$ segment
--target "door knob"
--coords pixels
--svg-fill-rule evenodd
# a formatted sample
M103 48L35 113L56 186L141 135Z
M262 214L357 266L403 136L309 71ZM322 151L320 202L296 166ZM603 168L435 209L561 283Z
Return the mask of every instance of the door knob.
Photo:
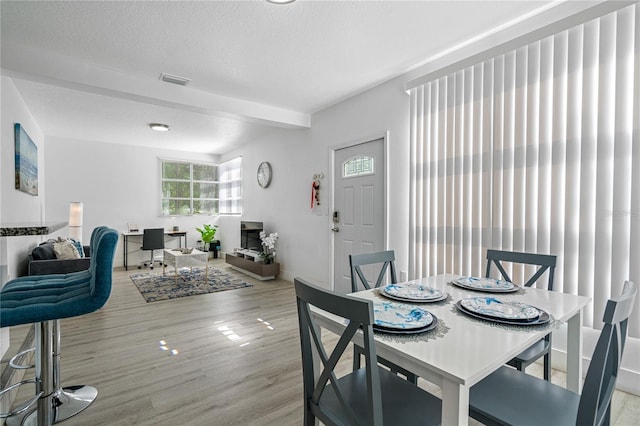
M330 229L332 230L331 231L335 232L339 232L339 228L335 227L334 227Z

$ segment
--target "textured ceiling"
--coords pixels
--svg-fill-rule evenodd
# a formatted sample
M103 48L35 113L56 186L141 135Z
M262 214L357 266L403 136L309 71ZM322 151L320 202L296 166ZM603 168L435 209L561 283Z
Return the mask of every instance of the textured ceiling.
M261 1L1 1L2 73L12 77L46 136L144 145L220 154L275 127L308 128L310 114L403 73L444 50L490 30L549 3L544 1L297 1L288 5L276 5ZM187 87L172 86L158 80L161 71L192 79ZM172 125L172 131L165 134L150 132L145 124L159 121Z

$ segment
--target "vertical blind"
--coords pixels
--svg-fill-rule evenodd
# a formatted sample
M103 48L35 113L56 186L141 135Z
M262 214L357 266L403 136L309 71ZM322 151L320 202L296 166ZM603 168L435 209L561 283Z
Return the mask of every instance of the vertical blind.
M483 275L487 248L553 254L558 256L554 290L588 296L594 300L585 312L585 325L600 328L606 299L619 294L625 279L640 283L640 6L636 4L411 89L411 189L410 276L417 277L443 273ZM636 309L630 321L630 337L640 337L640 309ZM522 280L528 269L513 267L513 280Z

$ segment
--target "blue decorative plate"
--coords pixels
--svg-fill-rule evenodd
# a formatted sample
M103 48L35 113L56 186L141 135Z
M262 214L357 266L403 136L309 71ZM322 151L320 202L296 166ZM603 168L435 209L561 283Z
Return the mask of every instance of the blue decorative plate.
M519 286L507 281L498 279L464 276L453 280L450 282L453 284L460 287L473 290L489 292L513 292L518 290Z
M433 318L432 322L428 326L420 328L412 329L399 329L383 327L376 324L372 326L375 331L380 332L391 334L415 334L422 333L433 330L437 327L438 321L437 317L431 313L432 318Z
M433 323L433 317L431 313L415 305L402 304L394 302L382 302L374 301L374 312L375 326L389 329L404 330L417 329L427 327Z
M484 316L507 320L531 321L537 319L540 315L540 311L533 306L518 302L512 301L504 301L491 297L475 297L461 300L460 304L464 309Z
M405 282L407 283L390 284L385 286L380 289L381 294L390 298L403 301L418 302L427 302L440 301L445 299L448 297L447 293L443 292L438 289L416 282Z

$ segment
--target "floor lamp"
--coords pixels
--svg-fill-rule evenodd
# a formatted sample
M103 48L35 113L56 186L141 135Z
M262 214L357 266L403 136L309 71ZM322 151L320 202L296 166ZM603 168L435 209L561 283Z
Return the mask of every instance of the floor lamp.
M71 202L69 209L69 237L77 241L82 241L83 214L83 202Z

